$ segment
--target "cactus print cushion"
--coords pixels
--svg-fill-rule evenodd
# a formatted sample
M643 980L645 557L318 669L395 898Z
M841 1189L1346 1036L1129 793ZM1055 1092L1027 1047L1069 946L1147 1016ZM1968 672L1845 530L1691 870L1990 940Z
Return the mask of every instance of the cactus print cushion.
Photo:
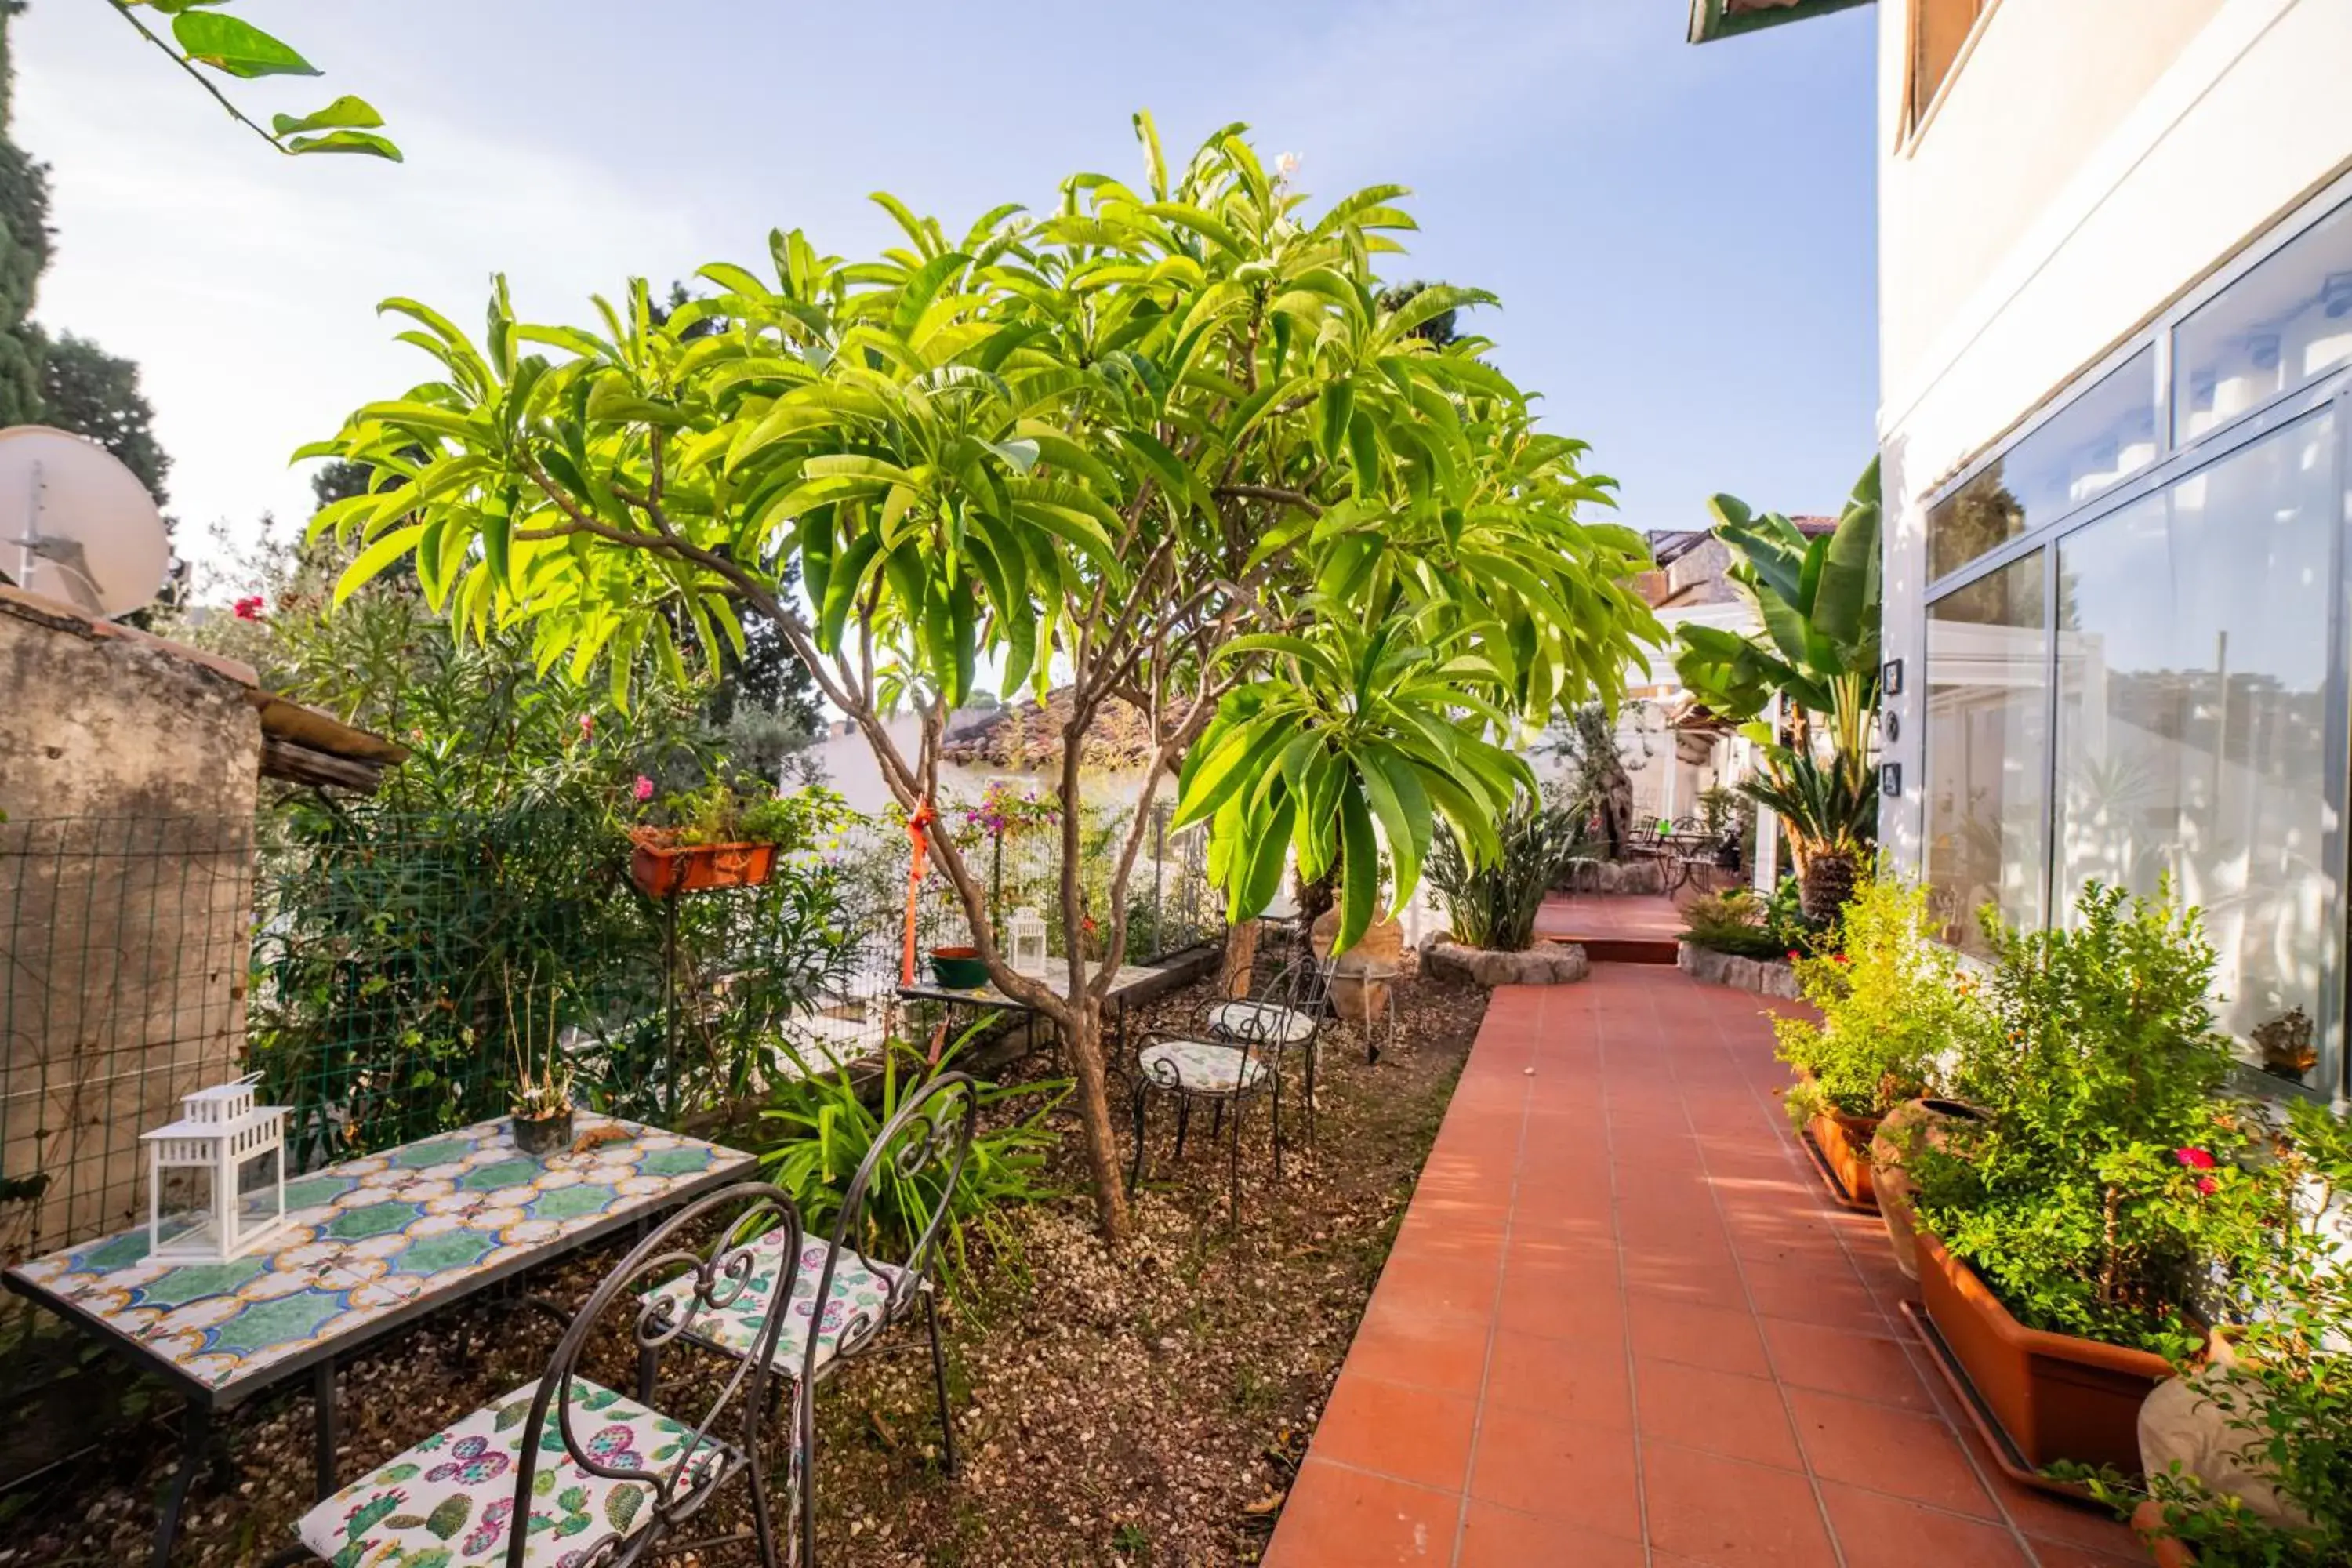
M1210 1009L1207 1019L1211 1031L1228 1037L1288 1046L1302 1043L1314 1034L1317 1021L1305 1012L1276 1003L1256 1001L1235 1001L1219 1005Z
M364 1479L316 1506L296 1527L304 1545L335 1568L460 1568L504 1563L514 1520L516 1468L525 1422L539 1385L535 1381L425 1440ZM532 1568L575 1568L606 1538L627 1536L646 1523L655 1494L653 1485L590 1475L572 1462L551 1409L541 1431L525 1561ZM693 1429L577 1376L572 1382L572 1429L583 1450L609 1468L666 1473L677 1462ZM733 1451L706 1440L680 1489L714 1479L733 1462Z
M902 1289L903 1268L873 1261L853 1249L843 1248L833 1278L821 1321L817 1364L832 1360L845 1328L862 1323L878 1327L887 1317L893 1294ZM740 1355L750 1354L757 1345L779 1275L783 1271L782 1232L773 1232L751 1244L758 1261L744 1289L721 1309L701 1308L688 1326L688 1336ZM787 1317L779 1332L772 1365L795 1378L803 1368L811 1324L817 1320L814 1297L833 1244L822 1239L803 1238L795 1268ZM667 1298L675 1312L684 1313L692 1302L692 1277L686 1276L640 1296L646 1303Z
M1231 1045L1176 1038L1147 1046L1139 1055L1139 1064L1147 1079L1155 1084L1175 1087L1194 1094L1233 1094L1242 1088L1256 1086L1266 1075L1266 1063Z

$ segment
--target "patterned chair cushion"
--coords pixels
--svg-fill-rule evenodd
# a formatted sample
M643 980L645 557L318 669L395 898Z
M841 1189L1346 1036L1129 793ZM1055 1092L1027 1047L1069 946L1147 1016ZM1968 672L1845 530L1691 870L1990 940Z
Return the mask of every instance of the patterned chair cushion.
M751 1244L758 1260L746 1288L723 1309L704 1308L688 1326L688 1336L740 1356L755 1349L782 1266L782 1233L773 1232ZM819 1332L818 1366L832 1361L844 1328L863 1320L878 1322L887 1313L893 1292L906 1270L873 1260L845 1247L834 1275ZM814 1294L833 1244L824 1239L803 1238L793 1281L788 1314L779 1332L772 1365L789 1376L799 1376L814 1313ZM693 1285L689 1275L642 1294L641 1302L667 1297L682 1313L692 1300Z
M513 1510L516 1464L537 1381L438 1432L315 1507L296 1526L303 1544L335 1568L450 1568L504 1563ZM593 1476L578 1468L566 1448L551 1406L541 1429L526 1562L533 1568L573 1568L607 1537L627 1537L646 1522L654 1485ZM572 1428L584 1451L611 1468L663 1472L677 1461L694 1429L575 1375L572 1383ZM685 1479L685 1489L715 1478L733 1462L733 1451L707 1440Z
M1207 1041L1176 1039L1155 1042L1139 1053L1139 1063L1146 1079L1157 1085L1171 1085L1195 1094L1232 1094L1244 1088L1255 1086L1266 1077L1266 1064L1236 1047Z
M1226 1037L1288 1047L1303 1043L1316 1033L1316 1020L1305 1012L1276 1003L1253 1000L1237 1000L1212 1006L1206 1018L1213 1032Z

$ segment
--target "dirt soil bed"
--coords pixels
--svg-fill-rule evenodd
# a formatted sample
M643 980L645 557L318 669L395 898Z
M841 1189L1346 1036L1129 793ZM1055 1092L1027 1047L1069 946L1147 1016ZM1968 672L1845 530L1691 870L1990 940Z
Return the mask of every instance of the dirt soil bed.
M1154 1100L1150 1169L1130 1243L1115 1255L1100 1245L1081 1196L1033 1206L1012 1216L1019 1247L987 1261L947 1321L962 1476L941 1473L927 1354L919 1323L895 1329L886 1346L824 1386L819 1404L819 1561L846 1568L971 1568L1092 1564L1177 1568L1256 1562L1365 1304L1486 1003L1483 989L1410 979L1399 987L1397 1041L1368 1066L1360 1030L1337 1023L1325 1032L1316 1150L1294 1121L1284 1181L1274 1182L1265 1108L1251 1116L1243 1148L1244 1194L1240 1226L1227 1226L1227 1161L1198 1116L1181 1163L1172 1157L1173 1110ZM340 1476L348 1483L442 1426L540 1374L554 1340L553 1321L515 1302L476 1301L365 1353L343 1371ZM0 1501L0 1565L143 1563L176 1447L164 1419ZM291 1542L291 1525L310 1505L311 1407L306 1394L289 1394L239 1413L230 1429L227 1473L198 1479L176 1563L256 1563ZM606 1249L565 1261L527 1279L529 1291L575 1306L619 1254ZM1143 1021L1175 1026L1207 998L1205 984L1160 1000ZM665 1366L662 1405L688 1415L697 1373ZM1084 1188L1073 1119L1054 1173L1060 1186ZM618 1342L589 1356L590 1371L626 1388L625 1358ZM1043 1054L1006 1076L1050 1072ZM749 1561L740 1548L709 1561Z

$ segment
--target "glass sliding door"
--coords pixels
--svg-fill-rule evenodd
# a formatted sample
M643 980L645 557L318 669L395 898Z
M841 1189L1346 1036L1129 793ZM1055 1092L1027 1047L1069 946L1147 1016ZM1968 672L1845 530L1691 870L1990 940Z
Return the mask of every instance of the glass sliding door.
M2044 579L2046 551L2034 552L1975 580L1930 605L1926 642L1927 681L1924 762L1927 796L1927 870L1934 910L1948 940L1968 952L1984 952L1978 911L1989 905L2011 923L2033 929L2042 923L2047 868L2049 655Z
M2336 418L2326 409L2221 458L2157 492L2068 535L2058 545L2056 663L2058 700L2054 858L2055 905L2063 919L2092 880L2152 894L2168 878L2177 899L2202 909L2208 938L2218 951L2223 1025L2242 1038L2294 1008L2317 1020L2322 988L2336 972L2337 875L2327 856L2329 704L2345 700L2330 669L2340 502L2336 491Z

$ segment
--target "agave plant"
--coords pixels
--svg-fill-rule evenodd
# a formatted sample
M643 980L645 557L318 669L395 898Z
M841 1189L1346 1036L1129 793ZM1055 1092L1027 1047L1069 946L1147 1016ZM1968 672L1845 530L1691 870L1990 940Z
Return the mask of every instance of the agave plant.
M1496 827L1499 852L1482 862L1472 859L1442 818L1433 835L1424 872L1446 910L1454 940L1465 945L1493 951L1522 951L1531 945L1535 922L1545 895L1582 844L1581 815L1568 806L1549 805L1523 789Z

